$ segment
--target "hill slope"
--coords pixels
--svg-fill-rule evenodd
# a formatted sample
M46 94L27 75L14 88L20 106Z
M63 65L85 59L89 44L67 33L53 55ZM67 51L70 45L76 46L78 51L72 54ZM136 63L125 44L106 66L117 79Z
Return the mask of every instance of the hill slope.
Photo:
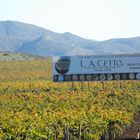
M35 58L35 56L31 56L19 53L3 52L0 52L0 61L28 61L36 59Z
M0 24L0 51L20 52L25 53L43 56L65 55L77 55L86 54L84 55L93 54L110 54L131 53L140 53L140 37L124 39L112 39L104 41L95 41L82 38L73 34L67 32L63 34L53 32L49 30L36 26L19 22L13 21L1 21Z

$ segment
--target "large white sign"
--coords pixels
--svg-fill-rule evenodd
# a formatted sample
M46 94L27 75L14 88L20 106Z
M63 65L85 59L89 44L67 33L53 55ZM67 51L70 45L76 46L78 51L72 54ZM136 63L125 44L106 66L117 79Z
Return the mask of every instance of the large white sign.
M69 56L53 57L53 81L56 82L76 81L97 81L116 80L140 80L140 54L135 54L131 55L114 55L94 56Z

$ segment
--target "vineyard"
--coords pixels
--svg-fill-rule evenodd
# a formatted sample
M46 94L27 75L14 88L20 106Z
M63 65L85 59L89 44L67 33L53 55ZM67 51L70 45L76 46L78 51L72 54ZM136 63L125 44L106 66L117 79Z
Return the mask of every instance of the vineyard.
M82 84L77 82L73 83L53 83L51 79L51 61L48 57L48 59L38 59L30 61L14 62L0 62L0 140L33 140L31 139L40 140L112 140L121 136L126 129L130 126L133 121L133 117L140 109L140 81L105 82L107 83L92 82L88 83L86 82Z

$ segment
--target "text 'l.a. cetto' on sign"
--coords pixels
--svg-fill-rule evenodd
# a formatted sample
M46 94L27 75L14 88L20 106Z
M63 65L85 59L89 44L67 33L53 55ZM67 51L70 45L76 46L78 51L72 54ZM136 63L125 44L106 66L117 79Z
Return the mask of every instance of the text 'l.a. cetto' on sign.
M102 81L121 80L140 80L140 54L132 54L130 55L106 55L96 56L92 55L88 56L67 56L53 57L53 81L56 82L63 82L82 81Z

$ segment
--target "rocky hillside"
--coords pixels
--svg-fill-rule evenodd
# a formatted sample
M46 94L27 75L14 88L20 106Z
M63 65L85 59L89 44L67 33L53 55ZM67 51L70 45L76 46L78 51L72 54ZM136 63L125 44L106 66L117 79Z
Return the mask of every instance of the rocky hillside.
M98 41L86 39L80 37L73 34L67 32L62 34L53 32L49 30L33 25L29 24L27 24L15 21L1 21L0 24L0 51L18 52L36 55L43 56L65 55L76 55L103 54L117 54L124 53L122 54L129 53L140 53L140 37L131 38L123 39L112 39L104 41Z
M0 52L0 61L29 61L34 59L36 58L28 55L27 55L19 53L15 53L5 52Z

